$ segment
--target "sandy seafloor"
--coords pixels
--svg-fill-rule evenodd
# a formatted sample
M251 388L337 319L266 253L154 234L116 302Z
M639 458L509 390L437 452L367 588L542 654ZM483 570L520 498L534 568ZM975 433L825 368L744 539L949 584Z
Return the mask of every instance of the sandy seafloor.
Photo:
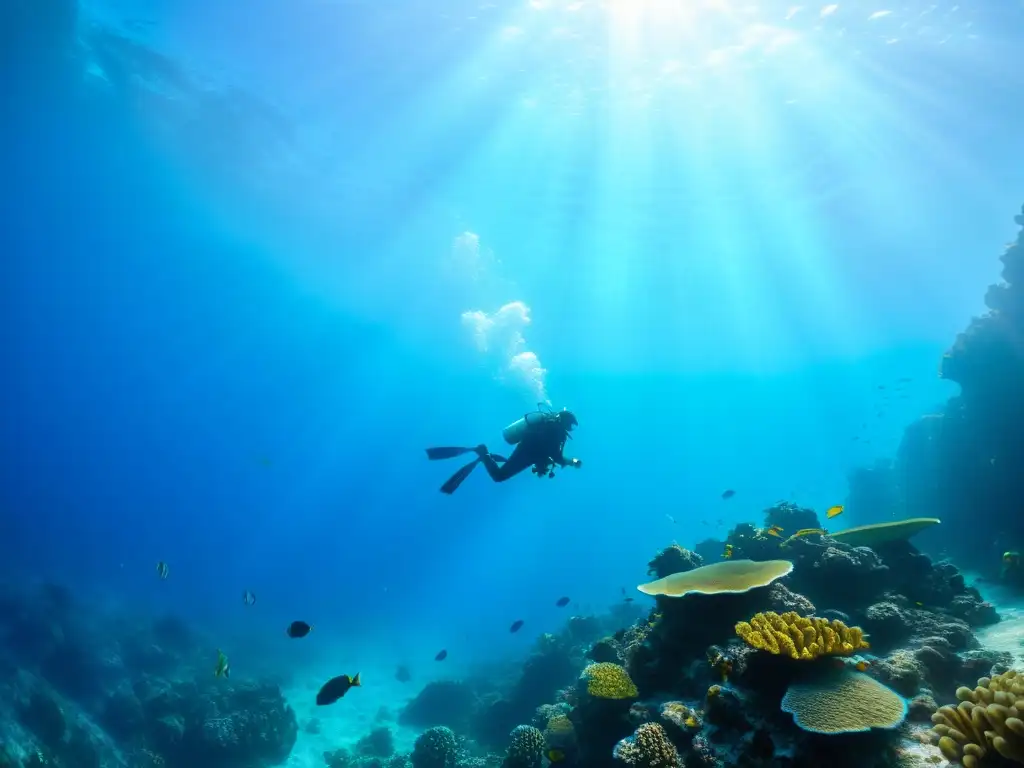
M343 748L351 748L374 728L384 724L390 728L394 737L396 753L409 753L422 729L401 727L396 722L402 708L421 690L428 680L413 680L405 684L396 681L394 663L386 666L370 667L360 670L361 687L349 691L344 698L332 705L320 707L315 704L315 695L325 680L312 674L297 676L295 684L283 690L284 696L295 712L299 727L297 741L285 766L289 768L325 768L324 753ZM319 721L319 733L311 733L306 726L314 718ZM383 710L390 714L390 719L377 719Z
M285 766L289 768L324 768L324 752L354 747L357 741L379 725L391 727L395 742L396 753L409 753L422 728L404 728L397 724L397 717L403 707L432 679L444 679L446 675L434 675L427 679L416 679L404 684L396 681L394 663L360 670L363 687L351 691L340 701L330 706L320 707L315 704L315 694L325 680L312 674L297 677L296 683L282 691L295 712L300 727L297 742ZM977 581L972 574L964 574L968 581L978 588L985 598L996 605L1003 620L994 626L976 630L976 635L983 646L1013 654L1015 668L1024 669L1024 601L997 584ZM905 741L901 751L915 754L921 761L935 764L938 753L936 747ZM306 725L314 718L319 721L319 733L310 733ZM382 709L390 714L390 719L379 719ZM457 674L447 679L457 679Z

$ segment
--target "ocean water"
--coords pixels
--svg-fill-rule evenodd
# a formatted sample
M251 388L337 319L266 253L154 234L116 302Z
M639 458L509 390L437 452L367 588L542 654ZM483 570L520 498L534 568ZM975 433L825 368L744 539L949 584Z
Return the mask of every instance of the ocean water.
M322 765L321 754L363 737L382 706L397 710L429 681L522 662L540 633L560 631L568 614L553 603L564 594L577 612L611 611L645 579L650 556L673 540L690 549L783 500L822 510L848 501L851 472L893 461L909 425L941 409L960 388L936 375L941 356L984 305L1024 191L1021 2L795 4L733 0L331 1L5 0L0 75L0 328L0 577L13 584L66 584L77 599L142 616L178 615L231 657L233 675L274 674L301 721L322 719L321 734L301 732L288 766ZM461 462L427 462L423 449L439 445L505 447L500 430L544 401L580 419L565 452L583 466L495 485L480 468L450 497L437 490ZM316 708L312 695L329 676L359 672L364 685L333 708ZM858 505L850 498L842 527L943 511ZM922 535L924 549L942 556L958 535ZM316 625L303 642L287 638L283 628L298 618ZM412 671L409 684L393 679L400 663ZM417 732L396 731L406 751Z

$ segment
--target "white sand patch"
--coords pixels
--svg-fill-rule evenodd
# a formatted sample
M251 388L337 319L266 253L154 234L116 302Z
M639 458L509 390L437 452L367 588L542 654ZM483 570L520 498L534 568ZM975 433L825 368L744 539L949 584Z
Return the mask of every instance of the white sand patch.
M403 684L394 679L394 667L360 670L361 687L352 689L338 702L327 706L318 706L315 701L316 693L327 679L305 675L282 693L295 711L299 727L297 742L286 764L287 768L324 768L323 754L343 748L350 749L362 738L381 725L389 726L393 734L397 753L410 753L421 730L402 727L397 724L397 718L402 708L421 689L422 684L411 683ZM314 719L318 721L319 732L309 733L308 724ZM381 717L386 710L391 719Z
M1024 638L1024 602L1020 596L1013 593L1001 584L988 581L977 581L974 574L964 573L967 580L980 591L984 599L994 604L1003 619L995 625L978 629L975 633L979 641L984 647L999 651L1009 652L1014 658L1013 668L1024 670L1024 647L1021 642Z

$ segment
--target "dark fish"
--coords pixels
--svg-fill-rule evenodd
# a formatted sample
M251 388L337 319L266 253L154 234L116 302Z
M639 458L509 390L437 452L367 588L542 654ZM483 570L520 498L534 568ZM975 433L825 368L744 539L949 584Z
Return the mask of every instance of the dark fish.
M167 579L169 574L169 567L166 562L161 561L157 564L156 568L158 576L161 580Z
M316 704L320 706L332 704L344 696L351 687L361 687L360 676L358 672L353 678L346 675L341 675L333 678L324 684L316 696Z
M395 678L398 682L405 683L411 681L411 674L407 666L403 665L399 665L395 674Z
M246 590L243 594L243 603L248 606L254 605L256 601L255 595L250 591Z
M516 620L511 626L509 631L512 633L516 633L520 629L521 629L524 624L524 620Z
M736 494L735 490L727 489L721 495L722 500L727 500L731 498Z
M570 597L561 597L556 603L556 607L563 607L567 606L570 602Z
M301 638L307 636L314 626L302 621L293 621L286 630L287 635L292 638Z
M621 587L620 588L621 594L624 595L626 594L626 591L624 586L623 586Z
M877 389L881 390L885 390L887 386L883 385L879 385L878 384Z
M447 658L448 654L447 650L443 650L439 651L435 657L435 661L442 661Z
M630 603L634 601L634 598L630 597L625 597L624 600L625 603Z

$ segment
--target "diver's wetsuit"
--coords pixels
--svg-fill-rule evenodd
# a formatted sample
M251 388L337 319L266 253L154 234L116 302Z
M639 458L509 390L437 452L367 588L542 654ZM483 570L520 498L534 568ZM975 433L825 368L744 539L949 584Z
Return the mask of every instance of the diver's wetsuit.
M478 450L481 462L494 482L503 482L533 465L537 474L548 474L553 463L564 467L574 463L563 455L564 446L568 436L567 430L557 418L551 418L539 424L531 425L522 439L505 462L500 464L487 452L485 446L481 446Z

